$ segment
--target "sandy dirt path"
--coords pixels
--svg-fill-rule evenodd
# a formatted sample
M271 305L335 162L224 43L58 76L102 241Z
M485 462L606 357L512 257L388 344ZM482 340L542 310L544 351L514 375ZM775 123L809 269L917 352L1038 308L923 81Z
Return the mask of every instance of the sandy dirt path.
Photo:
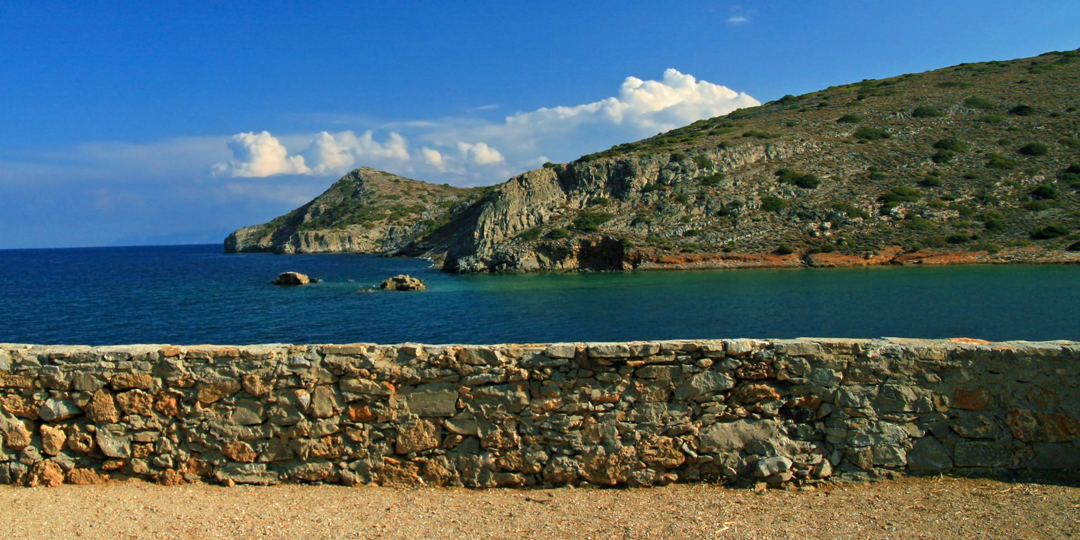
M3 538L252 538L391 538L414 539L463 538L753 538L757 539L802 538L856 539L875 538L1080 538L1080 486L1045 483L1011 483L982 479L924 478L863 485L828 485L812 491L770 491L763 493L698 484L645 489L595 489L501 490L353 488L324 485L289 485L269 487L225 487L201 484L167 488L136 481L103 485L48 488L0 487L0 532Z

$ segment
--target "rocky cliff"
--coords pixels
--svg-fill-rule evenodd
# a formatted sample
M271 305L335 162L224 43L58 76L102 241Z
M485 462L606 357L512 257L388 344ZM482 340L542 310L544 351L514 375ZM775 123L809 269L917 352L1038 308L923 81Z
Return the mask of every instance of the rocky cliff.
M440 206L400 216L396 223L368 221L336 222L333 229L309 214L334 211L333 199L325 196L269 224L236 232L226 243L227 251L357 251L444 258L446 271L466 272L766 266L826 266L901 263L1080 261L1080 95L1080 52L1070 51L1014 61L966 64L940 70L845 85L737 111L563 164L551 164L480 191L445 193ZM362 168L363 175L386 175Z
M445 223L455 206L468 204L476 190L437 185L404 178L370 168L361 168L347 174L314 200L287 214L267 223L243 228L232 233L225 241L225 252L328 253L350 252L373 253L396 252L417 238Z

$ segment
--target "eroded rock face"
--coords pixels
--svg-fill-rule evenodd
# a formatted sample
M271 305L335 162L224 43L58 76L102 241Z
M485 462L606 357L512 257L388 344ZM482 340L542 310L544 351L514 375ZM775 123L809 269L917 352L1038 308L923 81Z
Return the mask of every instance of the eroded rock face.
M275 279L274 284L278 285L291 286L306 285L312 282L310 277L304 274L297 272L283 272Z
M340 345L224 347L137 346L100 348L0 345L9 362L0 379L0 458L0 482L39 486L106 481L113 473L173 485L204 479L225 483L334 482L349 484L468 486L478 488L573 484L640 486L703 480L738 485L812 485L826 479L863 480L898 474L932 474L1006 468L1060 469L1080 467L1076 450L1080 440L1080 343L994 343L967 341L801 339L776 341L728 340L500 345Z
M425 290L426 287L422 280L403 274L386 279L380 284L380 288L385 290L402 291L416 291Z

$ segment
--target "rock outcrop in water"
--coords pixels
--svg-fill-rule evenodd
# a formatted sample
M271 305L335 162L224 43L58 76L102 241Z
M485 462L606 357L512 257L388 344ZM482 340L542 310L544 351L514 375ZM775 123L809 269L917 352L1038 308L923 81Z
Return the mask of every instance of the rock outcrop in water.
M345 251L432 257L453 272L503 272L769 266L842 266L879 264L987 262L1080 262L1080 138L1075 87L1080 84L1080 52L1069 51L1020 60L961 65L936 71L840 86L701 121L658 136L519 175L498 186L464 191L411 181L369 169L352 172L311 203L268 224L239 230L226 240L226 251L326 252Z
M291 286L306 285L312 282L312 279L307 275L297 272L283 272L275 279L274 284L278 285Z
M426 287L422 280L403 274L386 279L380 284L380 288L385 290L402 291L416 291L425 290Z

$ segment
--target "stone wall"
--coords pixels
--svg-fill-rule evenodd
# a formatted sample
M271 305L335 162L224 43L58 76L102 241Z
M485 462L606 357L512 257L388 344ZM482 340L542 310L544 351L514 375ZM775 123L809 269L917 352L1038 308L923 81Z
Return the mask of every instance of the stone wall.
M902 474L1080 467L1080 343L812 339L767 341L735 340L490 346L356 345L189 347L146 345L95 348L0 344L0 482L30 485L97 482L107 477L138 477L169 484L200 480L233 483L317 482L455 485L477 487L579 484L651 486L679 481L720 481L730 484L807 484L831 477L862 479Z

